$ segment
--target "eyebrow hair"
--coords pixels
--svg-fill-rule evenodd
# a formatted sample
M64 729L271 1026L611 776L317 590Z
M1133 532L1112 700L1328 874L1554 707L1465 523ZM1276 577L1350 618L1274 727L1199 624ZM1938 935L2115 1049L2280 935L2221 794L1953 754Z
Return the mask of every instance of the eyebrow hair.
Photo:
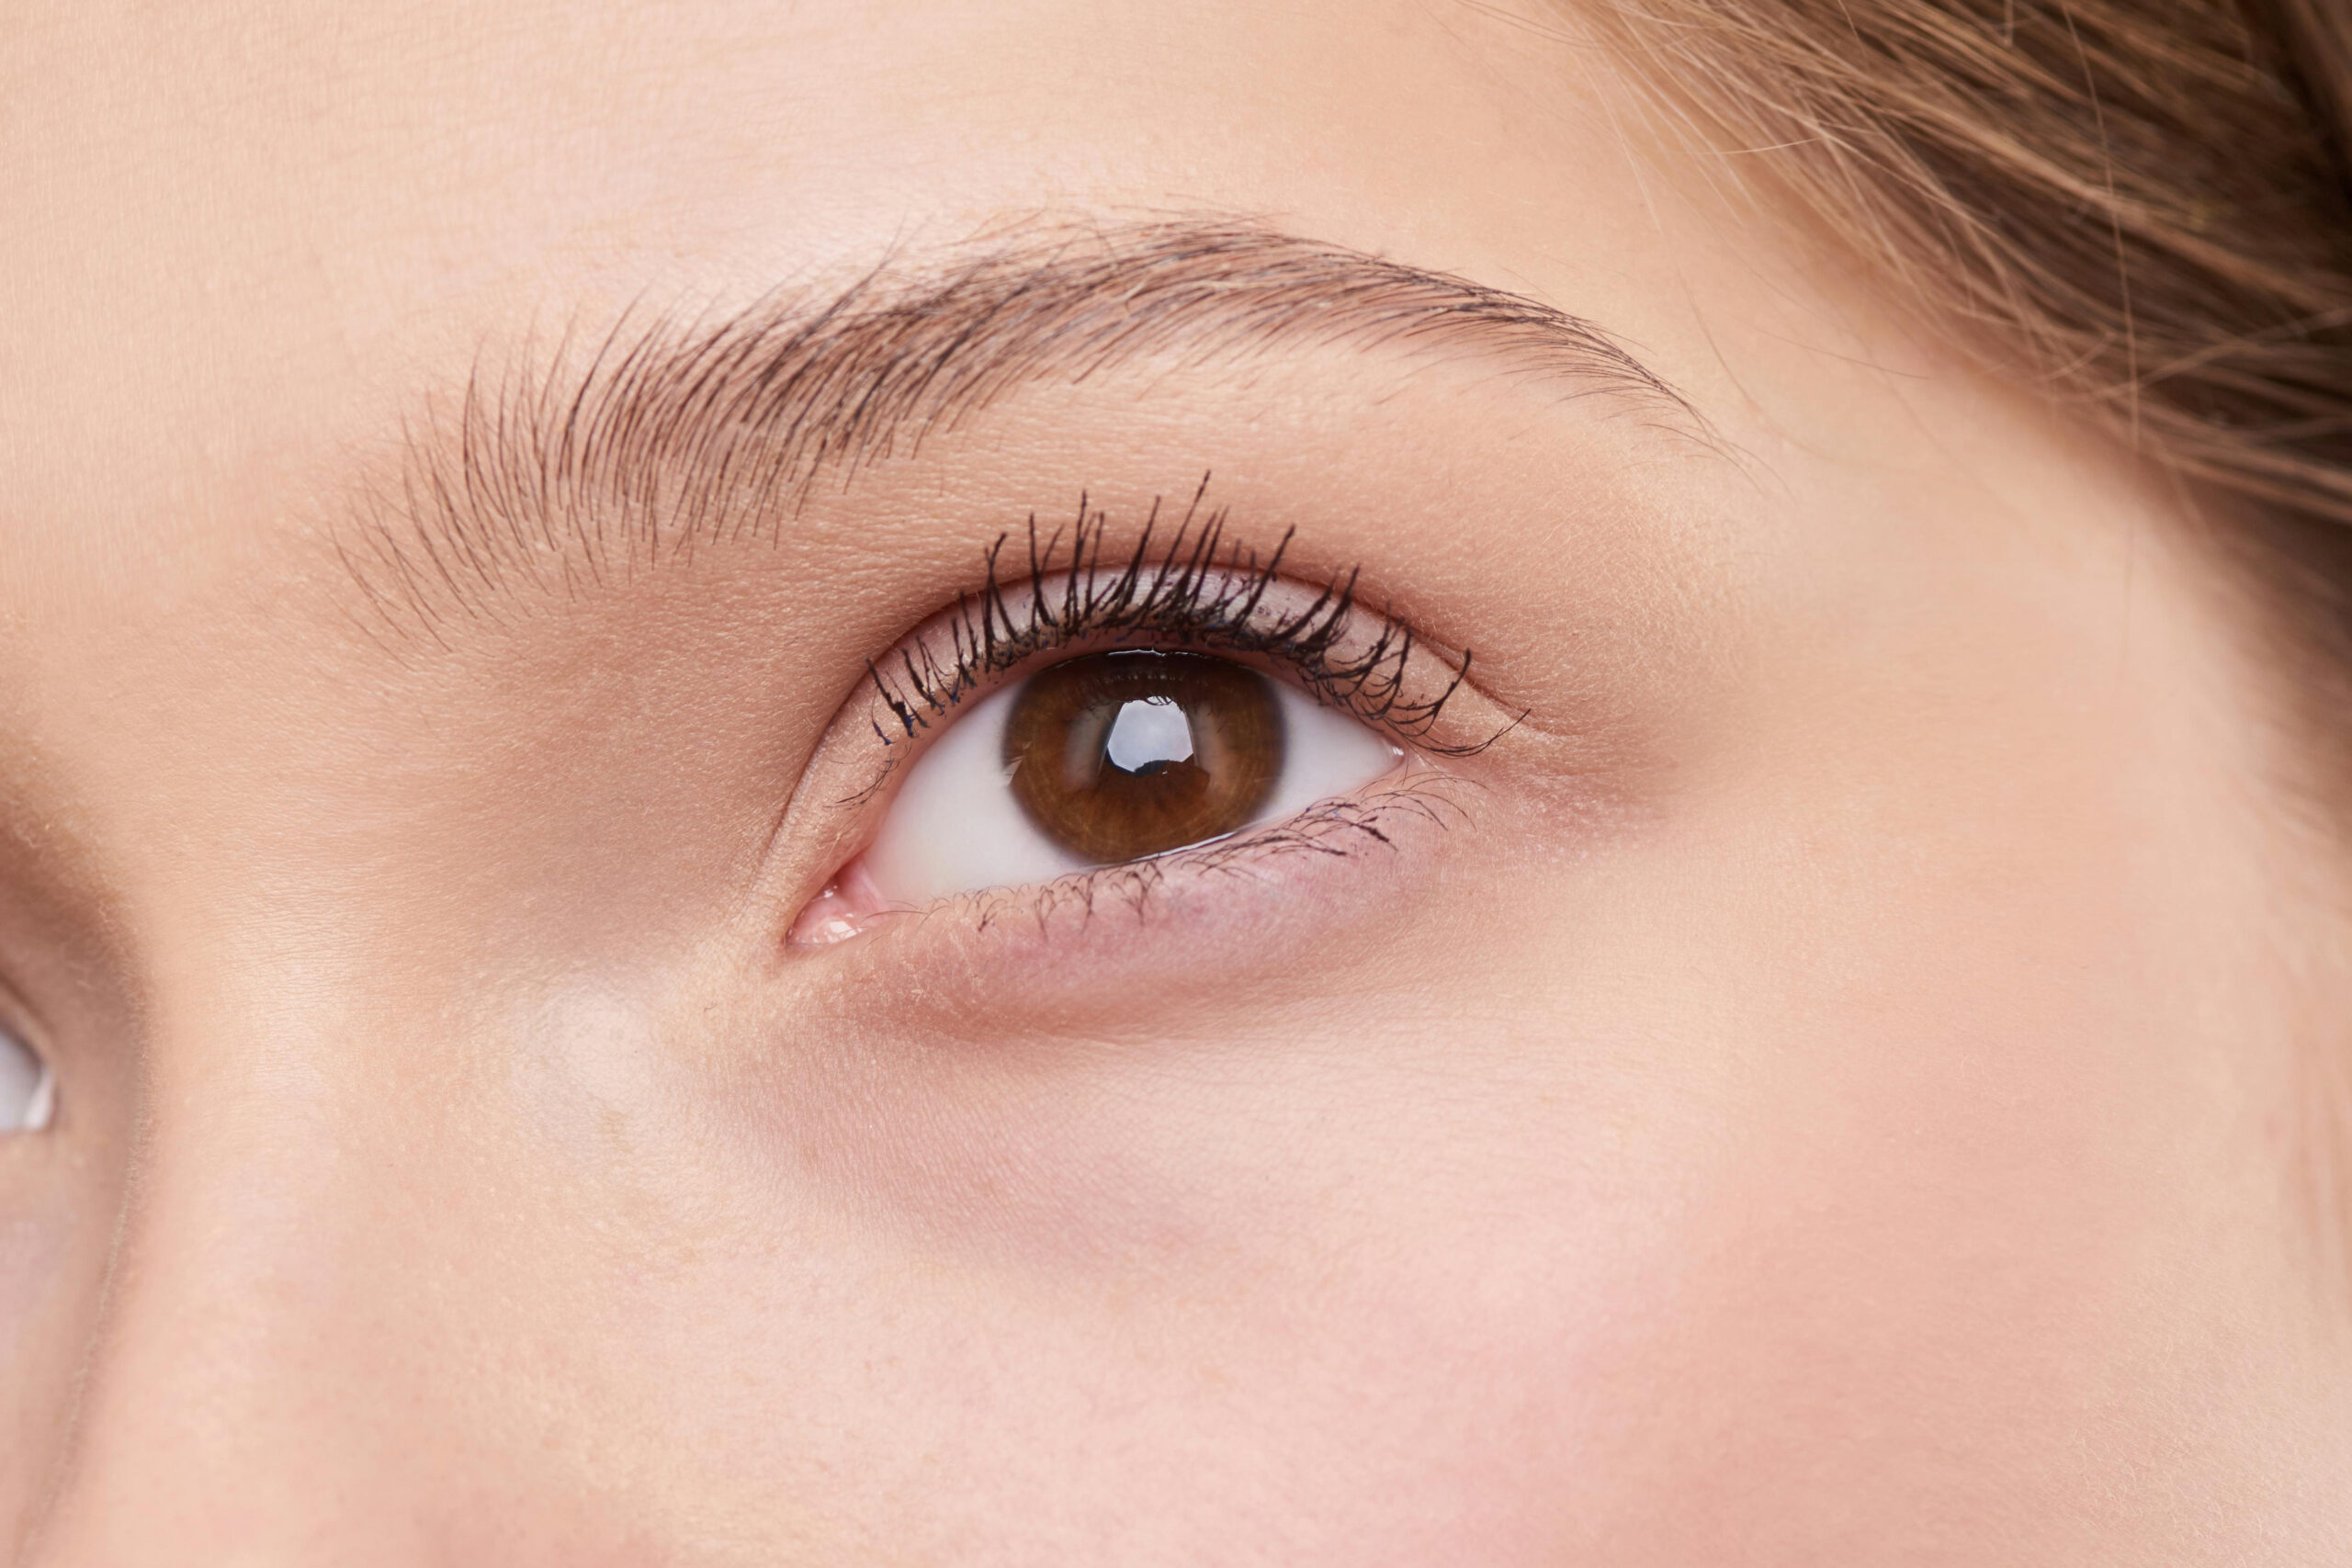
M621 564L775 528L798 510L818 480L906 456L1027 384L1076 384L1125 364L1171 354L1185 367L1246 366L1285 348L1338 347L1431 359L1469 358L1578 399L1593 397L1705 442L1705 423L1679 393L1594 323L1515 293L1240 221L1216 219L1025 231L927 261L891 257L829 296L776 292L718 321L628 310L582 360L567 339L544 366L521 354L495 372L480 356L454 411L431 404L404 428L389 482L366 483L335 549L382 617L435 637L451 618L481 616L524 590L571 593Z

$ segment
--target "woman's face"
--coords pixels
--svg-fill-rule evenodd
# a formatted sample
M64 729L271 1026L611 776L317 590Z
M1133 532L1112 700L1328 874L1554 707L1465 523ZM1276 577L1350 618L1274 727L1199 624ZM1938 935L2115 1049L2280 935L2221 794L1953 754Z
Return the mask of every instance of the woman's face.
M1661 112L1547 12L1442 1L697 4L40 6L0 47L0 1026L54 1073L54 1116L0 1140L0 1534L35 1562L1657 1563L2307 1562L2346 1540L2352 1372L2312 1198L2318 1062L2347 1004L2326 853L2279 780L2300 744L2270 699L2275 660L2167 488L2095 439L1946 359L1744 180L1758 160L1673 152Z

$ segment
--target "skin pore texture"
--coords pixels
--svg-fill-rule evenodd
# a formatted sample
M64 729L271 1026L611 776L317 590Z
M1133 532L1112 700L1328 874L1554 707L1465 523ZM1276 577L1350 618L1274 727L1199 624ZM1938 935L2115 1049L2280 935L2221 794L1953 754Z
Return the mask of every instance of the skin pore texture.
M1549 13L1428 1L430 6L20 6L0 63L0 1021L54 1065L53 1124L0 1140L0 1559L27 1563L2315 1563L2352 1555L2352 1342L2311 1086L2351 1012L2335 852L2280 784L2291 754L2252 617L2162 479L2022 394L1965 375L1720 161L1659 152L1624 81ZM808 950L786 937L883 820L893 769L868 669L981 587L989 544L1099 512L1112 558L1195 498L1306 592L1354 570L1362 606L1474 671L1414 784L1442 798L1331 852L1228 853L1068 890L955 899ZM635 403L599 402L636 351L660 370ZM614 410L593 456L561 446L573 410Z

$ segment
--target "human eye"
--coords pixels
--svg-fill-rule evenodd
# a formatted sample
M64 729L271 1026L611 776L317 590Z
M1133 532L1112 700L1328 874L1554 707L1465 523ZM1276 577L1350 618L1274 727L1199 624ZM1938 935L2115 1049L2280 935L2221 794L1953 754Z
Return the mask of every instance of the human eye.
M0 1136L40 1132L48 1126L54 1103L54 1079L47 1062L25 1041L0 1021Z
M1030 537L1024 570L1007 582L1002 538L988 555L983 586L869 668L865 737L882 750L882 781L860 793L879 811L858 848L793 924L795 946L824 946L857 934L876 917L978 895L1050 897L1056 888L1094 897L1107 874L1138 895L1189 861L1231 865L1301 846L1338 854L1354 842L1388 843L1377 818L1403 803L1426 818L1440 785L1435 760L1476 753L1492 735L1467 740L1443 728L1447 707L1462 691L1467 660L1434 649L1393 617L1363 606L1352 572L1317 583L1284 575L1285 536L1264 559L1227 539L1221 520L1157 539L1153 525L1106 562L1106 520L1082 513L1068 536Z
M915 907L956 894L1032 884L1204 845L1295 817L1321 800L1343 796L1396 769L1405 755L1396 742L1282 680L1220 656L1145 648L1091 652L1046 667L971 705L912 766L863 862L874 895L888 906Z

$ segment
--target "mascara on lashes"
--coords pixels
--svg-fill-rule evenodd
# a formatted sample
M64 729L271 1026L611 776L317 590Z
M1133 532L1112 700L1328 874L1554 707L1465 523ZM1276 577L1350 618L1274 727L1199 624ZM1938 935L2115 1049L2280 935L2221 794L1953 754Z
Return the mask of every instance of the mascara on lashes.
M936 635L900 649L892 665L867 664L868 677L887 713L872 721L883 745L895 749L951 713L982 683L1039 655L1086 639L1261 656L1283 664L1321 698L1430 754L1464 757L1484 750L1496 737L1461 745L1436 744L1430 733L1472 666L1466 649L1439 689L1424 698L1408 694L1408 676L1419 647L1410 628L1385 618L1359 650L1345 647L1355 624L1358 568L1332 576L1304 607L1269 618L1262 609L1277 583L1295 530L1286 529L1268 557L1229 539L1226 509L1200 516L1206 479L1170 535L1164 536L1157 500L1125 559L1103 567L1109 517L1081 494L1074 522L1043 536L1034 513L1027 521L1025 570L1007 590L1003 556L1012 535L1001 534L986 551L983 586L977 595L961 595L945 626L944 657Z

